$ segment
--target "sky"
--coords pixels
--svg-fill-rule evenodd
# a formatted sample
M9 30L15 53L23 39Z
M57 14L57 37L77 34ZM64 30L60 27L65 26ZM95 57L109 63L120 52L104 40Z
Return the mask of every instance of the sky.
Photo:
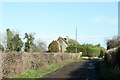
M100 43L103 47L107 47L105 43L107 38L118 35L118 3L116 2L2 2L4 3L0 3L0 12L2 20L0 20L1 21L0 28L1 31L0 34L4 34L7 28L11 28L10 29L20 33L21 38L23 38L25 32L31 33L35 33L35 38L46 42L47 46L52 40L56 40L60 35L60 37L64 37L68 36L73 39L75 39L75 34L76 28L77 26L77 40L80 44L87 43L96 44Z

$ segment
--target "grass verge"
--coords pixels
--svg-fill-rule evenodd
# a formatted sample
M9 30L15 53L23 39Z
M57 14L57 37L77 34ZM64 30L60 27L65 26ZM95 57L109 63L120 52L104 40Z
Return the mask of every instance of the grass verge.
M42 78L42 77L55 71L61 67L62 67L69 64L74 62L85 61L85 60L81 58L78 60L74 60L76 61L70 60L66 60L64 61L60 64L53 64L49 66L46 68L36 69L32 69L28 71L24 74L15 76L14 78Z
M114 70L109 68L110 67L107 67L104 61L101 61L99 65L100 73L103 79L104 80L120 80L120 72Z

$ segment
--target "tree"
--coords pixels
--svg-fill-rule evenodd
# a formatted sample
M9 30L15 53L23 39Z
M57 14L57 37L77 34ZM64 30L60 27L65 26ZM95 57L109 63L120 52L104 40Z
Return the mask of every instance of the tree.
M49 52L59 52L59 49L57 41L54 41L54 40L49 44L48 48Z
M79 45L81 44L77 41L72 39L69 39L68 41L68 45L77 45L75 44Z
M4 47L0 44L0 51L4 51Z
M21 51L22 45L23 47L23 43L21 39L22 38L20 38L18 33L14 34L13 33L13 32L9 30L11 29L6 29L7 33L7 49L5 50L10 51L17 51L17 52Z
M12 51L12 41L11 41L13 37L13 33L14 32L10 31L10 29L6 29L7 35L7 49L5 50L10 51Z
M21 49L23 45L23 43L20 37L19 38L19 34L15 34L14 37L14 39L13 37L11 41L12 43L12 49L13 51L17 51L17 52L21 51Z
M38 41L38 42L33 44L32 51L33 52L41 52L41 53L46 51L46 46L44 42L40 41Z
M25 39L27 39L27 41L25 43L25 47L24 51L27 52L33 51L32 50L32 48L34 44L33 45L34 38L33 34L31 34L25 33Z
M0 51L4 51L4 48L2 44L2 39L0 34Z
M41 41L38 41L37 43L37 47L40 53L41 52L45 52L46 50L46 46L45 42Z
M6 33L2 34L1 39L1 44L4 49L5 52L7 48L7 43L6 34L4 34Z
M99 47L102 45L98 44L94 46Z
M67 52L71 53L75 53L76 49L76 47L75 45L70 45L66 48ZM77 48L77 52L78 50ZM78 48L78 46L77 47Z

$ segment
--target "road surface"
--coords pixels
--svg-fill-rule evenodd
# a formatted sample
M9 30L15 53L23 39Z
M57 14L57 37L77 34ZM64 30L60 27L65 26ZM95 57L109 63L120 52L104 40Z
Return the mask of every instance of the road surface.
M55 78L53 79L58 78L55 80L59 79L60 80L65 80L63 79L68 80L74 80L72 79L76 80L74 79L79 80L99 80L98 77L98 75L96 73L96 67L95 69L96 64L100 61L96 60L88 60L86 61L76 62L63 67L48 75L44 76L44 78L50 78L48 79L52 78L51 79Z

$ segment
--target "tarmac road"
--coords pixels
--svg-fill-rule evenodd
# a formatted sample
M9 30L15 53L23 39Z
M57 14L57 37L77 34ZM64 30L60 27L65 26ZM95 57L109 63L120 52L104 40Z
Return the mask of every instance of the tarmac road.
M96 70L97 70L95 66L97 65L98 62L99 64L99 60L88 60L86 61L76 62L63 67L50 74L43 77L43 78L54 79L59 80L57 79L62 80L76 80L74 79L79 80L99 80L98 77L97 73L96 75Z

